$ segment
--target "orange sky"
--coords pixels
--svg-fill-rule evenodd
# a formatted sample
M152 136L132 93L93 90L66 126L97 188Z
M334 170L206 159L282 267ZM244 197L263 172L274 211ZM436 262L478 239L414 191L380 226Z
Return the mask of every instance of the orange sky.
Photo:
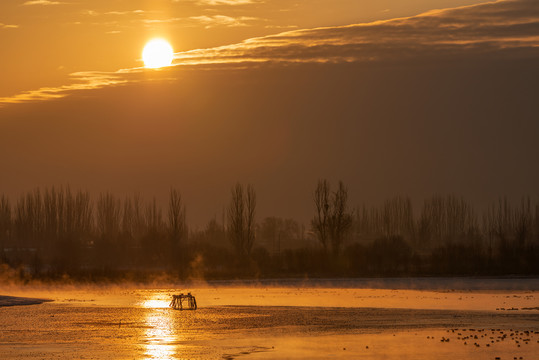
M482 2L477 0L416 0L403 2L399 0L363 1L353 0L270 0L128 0L44 1L9 0L0 2L0 41L2 45L0 97L13 95L21 91L64 84L68 82L69 74L81 71L112 71L140 66L140 54L144 45L150 38L157 36L168 38L177 52L188 50L233 44L249 38L278 33L286 30L341 25L412 15L431 9Z
M531 0L503 1L472 6L480 1L436 1L278 0L44 1L1 1L0 6L0 76L0 192L14 197L37 186L68 185L96 191L135 192L164 197L171 185L184 193L192 223L202 224L222 211L234 182L252 182L259 193L259 215L291 216L304 221L312 215L311 192L318 178L341 179L350 187L352 205L379 201L397 194L409 195L418 201L434 193L457 193L481 204L501 196L538 195L539 111L536 100L539 94L539 2ZM143 69L140 59L143 45L155 35L168 39L176 51L173 66L159 70Z

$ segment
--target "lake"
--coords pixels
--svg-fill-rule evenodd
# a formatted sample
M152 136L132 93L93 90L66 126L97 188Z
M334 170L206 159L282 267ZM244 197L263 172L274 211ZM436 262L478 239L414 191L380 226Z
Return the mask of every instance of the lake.
M145 286L126 285L105 287L72 285L52 286L0 286L0 295L16 296L0 303L7 306L11 302L25 303L23 297L53 300L32 305L0 307L0 352L2 359L326 359L536 359L539 352L539 281L535 279L369 279L347 280L285 280L242 282L233 281ZM195 294L199 309L195 311L178 311L168 307L173 294L183 293Z

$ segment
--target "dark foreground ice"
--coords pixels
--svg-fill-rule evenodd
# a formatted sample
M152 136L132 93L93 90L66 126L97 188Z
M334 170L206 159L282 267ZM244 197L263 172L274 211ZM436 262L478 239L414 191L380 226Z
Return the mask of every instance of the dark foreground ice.
M44 299L30 298L22 297L6 296L0 295L0 307L12 306L33 305L40 304L47 301L51 301L50 300Z

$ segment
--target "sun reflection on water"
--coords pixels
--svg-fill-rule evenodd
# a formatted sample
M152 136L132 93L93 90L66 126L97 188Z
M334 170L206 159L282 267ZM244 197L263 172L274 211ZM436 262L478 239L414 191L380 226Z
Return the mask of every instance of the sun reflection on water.
M147 359L153 359L162 360L174 358L176 357L179 338L180 335L176 333L174 326L173 311L168 310L168 302L155 298L145 300L141 303L142 307L149 309L145 318L146 329L144 334L146 339L145 345L145 354Z
M152 309L157 309L168 308L169 306L169 302L159 299L148 299L141 302L141 306L145 308Z

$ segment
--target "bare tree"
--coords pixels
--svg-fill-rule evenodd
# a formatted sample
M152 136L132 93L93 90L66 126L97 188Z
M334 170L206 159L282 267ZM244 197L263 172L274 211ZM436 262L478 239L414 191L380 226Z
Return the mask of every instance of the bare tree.
M507 198L500 198L497 203L490 206L484 216L484 231L489 239L491 246L494 241L506 242L510 238L513 226L513 210Z
M330 186L328 181L324 179L325 180L319 180L313 195L315 204L315 217L311 222L313 230L316 234L324 249L327 251L328 249L330 206L329 202L330 200Z
M245 191L243 185L238 183L232 188L231 195L231 201L228 208L228 227L227 232L230 240L238 256L242 257L250 255L255 239L255 223L256 201L256 194L252 186L248 185Z
M161 208L157 206L157 202L155 196L152 201L146 207L145 220L148 232L149 233L160 233L163 228L163 221L162 212Z
M203 231L205 241L208 243L217 244L221 246L226 240L226 230L224 224L219 224L215 217L210 220Z
M58 240L59 230L60 230L59 221L64 218L59 215L59 209L63 207L63 203L61 203L61 190L59 193L53 186L51 190L46 188L44 192L43 199L44 227L43 231L47 241L49 243L53 242Z
M535 244L539 244L539 198L534 207L533 226L533 234L534 232L533 240Z
M181 194L175 189L171 189L170 192L168 214L168 226L170 238L172 242L173 246L180 247L181 242L185 237L187 233L186 219L186 215L185 206L182 201Z
M285 219L277 217L266 217L257 227L257 243L260 245L264 245L265 248L269 250L274 254L279 254L282 247L283 248L290 248L294 246L298 246L300 243L302 234L299 223L292 219Z
M119 199L116 199L112 194L108 193L101 194L97 202L97 206L96 208L97 212L96 216L98 233L102 239L112 241L116 240L119 233L120 227L121 203Z
M249 255L253 247L255 239L255 221L256 199L256 195L254 189L251 185L248 185L246 195L246 211L245 215L246 217L245 221L246 225L246 234L245 249L248 255Z
M385 202L382 211L382 218L383 234L385 238L396 237L402 237L406 239L411 239L414 233L414 220L411 200L408 198L396 197Z
M472 206L466 202L463 198L459 198L453 195L444 196L436 195L424 202L424 204L418 226L420 235L424 239L430 240L435 244L441 244L459 242L469 239L477 232L477 220Z
M375 208L368 208L363 204L362 206L357 208L355 212L355 220L353 221L352 228L354 238L364 243L367 243L373 240L382 236L381 231L379 224L379 211Z
M146 231L145 216L144 206L143 201L139 193L135 193L132 197L126 197L124 201L123 208L122 227L122 231L125 236L134 240L139 240L144 235Z
M531 199L528 197L521 199L521 206L515 209L513 213L514 218L513 223L514 230L513 230L515 242L516 245L523 247L531 238L533 230L533 219L531 203Z
M68 236L80 239L85 238L89 238L92 233L94 224L93 219L93 203L92 205L90 194L86 191L79 190L74 196L68 187L66 195L66 210L70 215L71 220L66 227L66 232Z
M8 198L3 195L0 198L0 251L3 251L5 244L10 240L11 236L12 219L12 215L11 204Z
M137 241L144 235L145 231L145 223L143 207L143 202L139 193L135 193L132 198L127 196L123 205L122 231L127 237Z
M130 197L126 196L126 197L123 203L123 209L121 223L121 230L123 238L134 239L134 211L133 202Z
M17 233L17 237L19 242L19 246L25 247L42 245L38 243L43 233L43 203L40 189L36 188L35 190L24 195L20 198L16 205L15 214L15 228Z
M352 224L352 215L348 210L348 192L341 180L336 191L331 192L328 180L319 180L314 193L315 211L315 216L312 222L312 227L323 247L326 252L330 246L334 256L339 253L344 242L345 237Z
M339 181L338 189L332 193L332 203L329 221L329 227L331 239L331 244L334 255L337 255L340 251L344 242L345 237L352 224L352 215L348 210L348 192L343 183Z

